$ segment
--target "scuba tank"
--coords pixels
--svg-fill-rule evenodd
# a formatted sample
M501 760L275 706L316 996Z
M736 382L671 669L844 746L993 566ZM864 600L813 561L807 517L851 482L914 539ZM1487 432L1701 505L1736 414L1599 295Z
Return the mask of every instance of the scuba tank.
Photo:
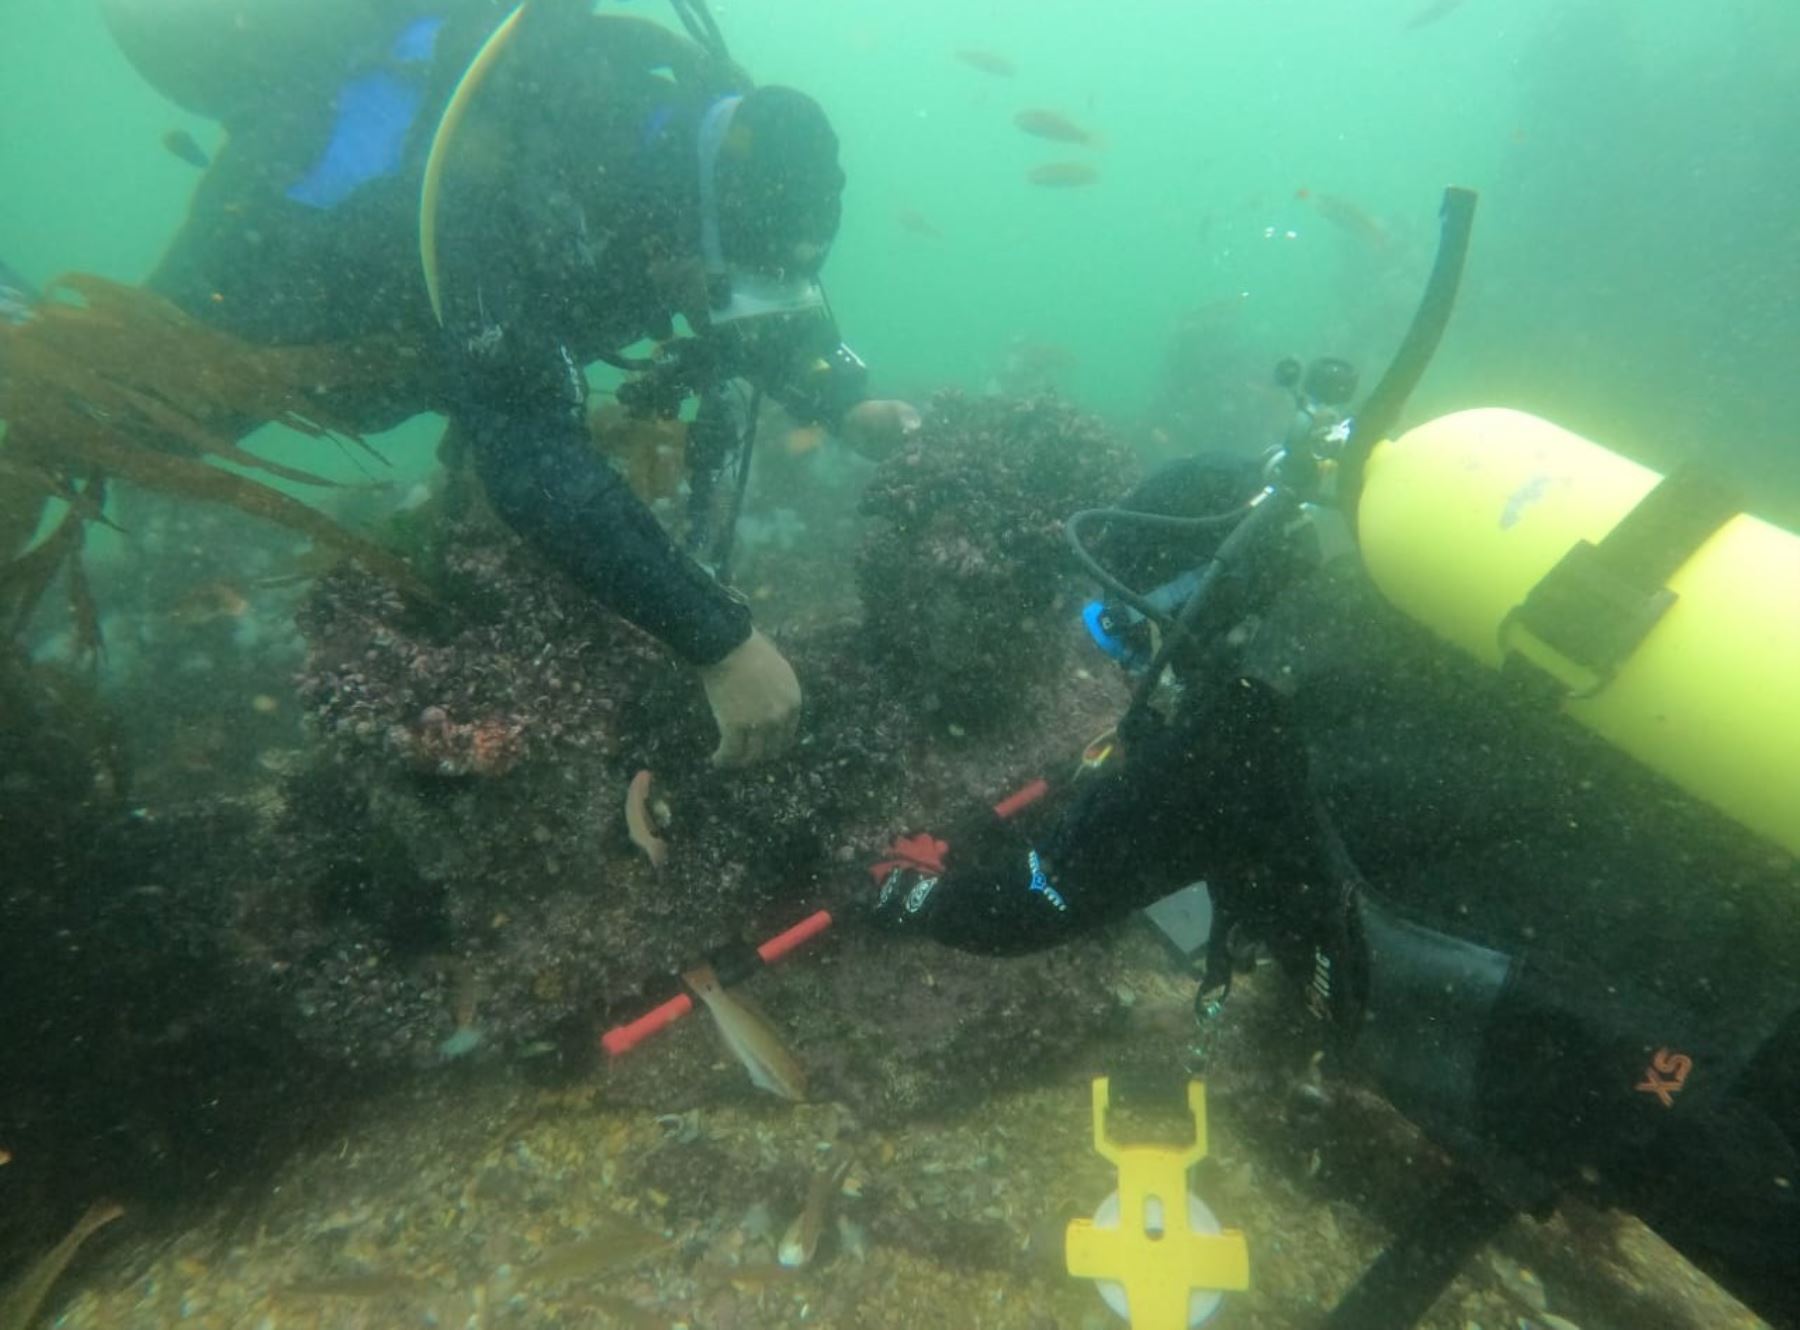
M305 0L101 0L102 15L118 46L140 75L165 97L189 112L225 123L255 109L278 104L300 92L328 93L342 79L352 59L377 47L405 20L478 4L487 6L482 0Z
M1513 410L1487 409L1448 414L1376 445L1368 457L1355 513L1358 542L1371 579L1389 602L1472 656L1541 688L1575 720L1673 782L1790 852L1800 854L1800 536L1741 512L1734 497L1703 477L1679 471L1667 478L1549 422Z
M1446 191L1439 255L1424 297L1393 364L1359 410L1323 434L1291 429L1261 496L1237 511L1183 519L1104 509L1073 515L1067 531L1078 558L1136 614L1109 603L1089 608L1088 628L1101 647L1141 675L1126 722L1141 713L1168 657L1203 623L1216 634L1242 607L1215 608L1227 569L1260 550L1249 527L1270 508L1329 505L1354 527L1357 550L1374 585L1391 604L1444 639L1515 679L1606 741L1791 854L1800 848L1800 536L1743 513L1737 497L1697 467L1663 476L1549 422L1514 410L1459 411L1400 433L1397 418L1443 333L1460 279L1474 206L1472 192ZM1184 589L1172 585L1144 595L1120 584L1085 548L1081 531L1094 519L1228 530L1191 580L1181 612L1168 613ZM1165 628L1153 654L1143 618ZM1355 383L1332 368L1321 383ZM1263 528L1277 532L1288 518L1280 513Z

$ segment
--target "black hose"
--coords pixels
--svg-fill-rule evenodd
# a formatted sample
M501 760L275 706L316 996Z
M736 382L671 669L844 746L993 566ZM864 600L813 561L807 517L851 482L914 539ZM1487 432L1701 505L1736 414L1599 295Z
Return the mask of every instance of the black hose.
M1368 458L1376 444L1391 431L1437 349L1455 303L1466 259L1477 198L1475 191L1452 186L1445 191L1440 211L1440 237L1435 263L1419 305L1401 345L1377 386L1355 414L1339 473L1338 502L1342 511L1353 519Z
M753 392L741 438L736 486L725 526L719 535L715 563L717 580L726 586L730 585L736 542L737 529L746 497L762 400L762 391L759 386Z
M1196 531L1237 524L1249 510L1247 505L1218 513L1189 517L1184 517L1117 508L1101 508L1082 510L1068 518L1065 525L1065 535L1074 553L1088 574L1125 604L1151 621L1167 626L1175 617L1151 604L1143 594L1130 587L1103 565L1085 545L1081 534L1083 526L1098 520L1116 521L1123 524L1189 531Z
M691 37L719 60L727 62L731 59L721 31L703 0L671 0L672 6Z
M1243 555L1254 553L1263 540L1275 537L1300 506L1299 496L1287 488L1267 490L1249 509L1199 572L1199 580L1140 680L1118 727L1122 735L1131 733L1148 704L1162 674L1178 649L1196 632L1204 612L1213 610L1218 602L1221 577L1235 570Z

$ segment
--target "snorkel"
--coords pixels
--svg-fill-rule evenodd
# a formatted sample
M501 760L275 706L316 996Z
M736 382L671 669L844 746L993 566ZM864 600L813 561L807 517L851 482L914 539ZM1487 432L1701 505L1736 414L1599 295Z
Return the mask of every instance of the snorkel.
M1476 202L1475 192L1452 186L1442 198L1438 255L1405 339L1377 386L1353 415L1319 412L1320 429L1296 430L1266 461L1263 486L1250 500L1234 509L1187 518L1112 508L1090 509L1072 515L1065 527L1071 548L1087 572L1157 629L1155 650L1146 663L1124 650L1108 651L1135 669L1135 688L1117 731L1128 744L1149 718L1149 705L1169 663L1183 650L1215 655L1261 593L1280 582L1281 566L1288 561L1287 531L1308 514L1328 510L1354 519L1369 454L1391 431L1440 343L1460 286ZM1186 575L1178 608L1123 583L1088 548L1086 533L1097 521L1164 529L1174 533L1225 532L1212 553ZM1317 384L1326 399L1354 380L1327 364ZM1114 626L1089 620L1097 641Z

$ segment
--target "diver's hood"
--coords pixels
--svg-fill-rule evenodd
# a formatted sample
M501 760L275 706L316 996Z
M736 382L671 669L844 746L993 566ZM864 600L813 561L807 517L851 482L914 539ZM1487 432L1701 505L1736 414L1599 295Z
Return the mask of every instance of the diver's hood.
M714 325L724 325L767 316L801 314L825 308L825 299L816 275L829 249L826 245L796 246L794 268L777 273L728 262L722 246L716 164L720 148L731 128L732 119L744 99L739 94L719 98L705 112L698 135L698 175L701 216L701 246L710 300L709 318Z

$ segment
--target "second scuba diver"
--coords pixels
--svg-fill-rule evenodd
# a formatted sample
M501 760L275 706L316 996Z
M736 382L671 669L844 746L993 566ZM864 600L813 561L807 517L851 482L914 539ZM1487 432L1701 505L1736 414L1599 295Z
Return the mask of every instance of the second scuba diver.
M599 359L646 372L635 388L644 407L672 415L686 396L701 395L704 418L724 416L728 382L747 380L802 421L823 423L866 451L880 451L918 424L905 402L867 400L864 366L840 340L817 278L841 219L838 140L818 104L793 88L757 87L732 63L698 0L675 3L695 41L641 18L593 15L589 4L542 0L515 9L480 0L337 4L335 17L270 0L252 5L196 0L175 10L149 0L107 0L107 17L128 56L170 97L225 124L230 139L197 189L188 220L148 284L194 316L248 340L272 344L397 342L407 354L378 390L330 399L340 418L373 431L431 409L449 415L453 448L470 459L497 514L600 602L658 638L699 673L721 732L715 762L733 766L779 753L797 727L802 692L792 669L727 588L673 542L588 437L584 367ZM649 337L666 348L654 362L626 360L621 350ZM676 315L695 335L675 338ZM720 445L702 469L726 460Z
M1390 606L1352 557L1321 563L1314 538L1283 530L1252 554L1217 564L1225 537L1276 491L1266 460L1211 453L1171 464L1094 521L1106 526L1093 551L1121 584L1162 588L1163 632L1200 570L1220 571L1228 610L1170 654L1174 706L1135 705L1116 734L1091 745L1076 777L1015 816L983 812L963 825L897 841L878 866L878 920L964 950L1004 955L1045 948L1204 880L1214 914L1199 1008L1229 986L1233 952L1264 947L1303 990L1333 1071L1365 1078L1455 1157L1459 1174L1328 1323L1335 1327L1411 1325L1473 1250L1516 1211L1543 1211L1566 1188L1633 1211L1770 1320L1800 1324L1793 1256L1800 1248L1800 983L1788 965L1739 966L1707 949L1769 944L1735 902L1800 901L1794 862L1577 727L1531 687L1503 681ZM1090 607L1089 622L1106 650L1139 674L1141 702L1170 683L1141 684L1152 656L1148 622L1118 602ZM1338 429L1354 380L1346 364L1318 361L1306 378L1298 433Z

